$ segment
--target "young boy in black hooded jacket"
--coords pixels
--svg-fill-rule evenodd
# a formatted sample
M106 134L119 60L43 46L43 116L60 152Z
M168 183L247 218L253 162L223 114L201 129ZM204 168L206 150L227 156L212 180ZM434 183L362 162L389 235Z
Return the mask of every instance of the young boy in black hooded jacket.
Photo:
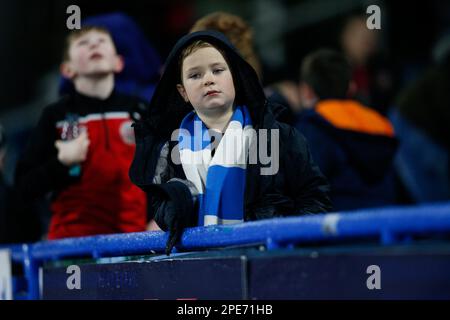
M237 52L223 34L213 31L200 31L185 36L178 41L167 59L165 71L154 93L147 117L135 124L136 152L130 171L131 180L151 196L150 204L153 208L153 219L161 230L170 231L166 249L168 255L186 227L200 225L223 224L283 216L322 213L331 210L328 183L313 161L305 139L297 130L276 120L266 99L255 71Z

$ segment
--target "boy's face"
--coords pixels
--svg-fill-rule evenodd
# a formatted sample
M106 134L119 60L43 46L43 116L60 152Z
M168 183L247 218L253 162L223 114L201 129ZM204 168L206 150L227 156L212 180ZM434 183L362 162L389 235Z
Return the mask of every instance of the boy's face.
M69 48L69 55L70 59L62 64L61 69L64 76L68 78L73 79L78 76L99 76L107 74L120 72L123 68L123 62L120 56L117 55L115 47L110 36L104 32L93 30L73 40Z
M178 84L177 89L185 100L190 102L196 111L205 114L218 111L222 112L232 108L235 98L235 90L232 75L228 65L220 52L213 47L205 47L197 50L185 58L182 64L182 80L183 84Z

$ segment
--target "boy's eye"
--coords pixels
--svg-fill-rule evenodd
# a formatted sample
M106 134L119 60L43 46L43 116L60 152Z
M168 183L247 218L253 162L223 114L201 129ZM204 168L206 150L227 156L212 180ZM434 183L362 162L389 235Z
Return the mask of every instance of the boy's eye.
M78 42L79 47L80 46L85 45L87 44L87 40L82 40Z
M200 75L199 73L195 73L191 74L187 77L190 79L197 79L201 76Z
M221 68L220 68L218 69L213 70L214 75L215 74L219 74L225 70Z

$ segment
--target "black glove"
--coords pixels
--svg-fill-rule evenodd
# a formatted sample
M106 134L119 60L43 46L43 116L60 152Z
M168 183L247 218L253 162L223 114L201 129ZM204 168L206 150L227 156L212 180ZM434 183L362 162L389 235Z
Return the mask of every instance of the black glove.
M196 216L191 193L186 185L178 181L174 181L163 184L153 186L151 192L152 197L155 196L161 200L161 204L155 214L154 220L162 230L169 231L169 237L166 246L165 253L169 255L174 246L181 238L183 232L186 227L196 226Z

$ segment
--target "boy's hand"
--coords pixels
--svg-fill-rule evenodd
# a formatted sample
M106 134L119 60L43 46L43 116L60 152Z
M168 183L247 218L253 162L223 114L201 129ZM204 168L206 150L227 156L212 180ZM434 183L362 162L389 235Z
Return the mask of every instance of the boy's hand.
M170 181L166 183L158 185L154 184L148 187L146 191L151 194L154 201L158 201L156 211L154 216L154 220L158 227L169 233L166 244L165 253L169 256L174 246L181 240L185 228L191 227L197 225L197 215L194 206L194 202L192 198L192 194L189 188L185 183L178 181Z
M73 165L78 164L86 160L88 149L90 142L86 131L83 131L77 138L69 141L58 140L55 142L55 146L58 150L58 160L64 165L69 167Z
M147 225L147 226L146 230L149 231L160 231L162 230L157 224L153 218Z

